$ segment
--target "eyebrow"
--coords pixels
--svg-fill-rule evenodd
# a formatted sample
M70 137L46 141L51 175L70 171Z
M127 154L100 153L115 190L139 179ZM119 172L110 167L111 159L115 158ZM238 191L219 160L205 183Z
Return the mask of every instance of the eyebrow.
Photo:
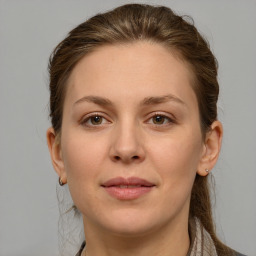
M140 105L144 106L145 105L155 105L171 101L184 105L186 105L182 100L175 96L171 94L167 94L169 95L157 96L153 96L144 98L140 104ZM87 102L96 104L102 106L113 106L114 104L108 99L103 97L90 95L91 96L85 96L78 100L74 103L74 106L80 103Z
M86 96L84 97L83 97L75 102L74 105L76 105L83 102L95 103L95 104L103 106L112 106L113 104L109 99L97 96Z
M184 102L179 98L171 94L168 94L168 95L149 97L145 98L142 102L141 105L154 105L163 103L171 101L184 105L186 105L185 102Z

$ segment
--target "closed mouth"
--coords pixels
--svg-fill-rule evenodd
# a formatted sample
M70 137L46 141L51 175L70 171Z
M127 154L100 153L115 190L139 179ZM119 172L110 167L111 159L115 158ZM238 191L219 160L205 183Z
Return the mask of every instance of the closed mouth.
M136 177L122 178L124 177L117 177L112 179L111 179L102 184L103 187L112 187L129 188L146 187L152 187L156 185L144 179Z
M136 177L122 178L124 177L118 177L111 179L106 182L102 184L102 186L110 196L122 201L125 200L134 200L141 197L142 196L149 193L156 185L144 179L143 179Z

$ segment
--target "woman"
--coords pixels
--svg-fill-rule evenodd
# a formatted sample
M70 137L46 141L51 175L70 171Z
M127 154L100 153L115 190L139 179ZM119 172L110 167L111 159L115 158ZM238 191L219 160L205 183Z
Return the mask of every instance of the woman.
M50 79L50 113L52 125L47 132L47 139L53 165L59 177L60 186L67 183L75 206L80 212L83 219L85 241L77 255L87 256L124 255L158 255L165 256L176 255L239 255L220 242L217 237L214 228L207 177L216 163L220 150L223 132L221 123L217 119L217 103L219 88L217 78L217 63L206 42L191 23L176 15L169 8L133 4L119 7L112 11L97 15L72 30L69 34L56 48L51 57L49 65Z

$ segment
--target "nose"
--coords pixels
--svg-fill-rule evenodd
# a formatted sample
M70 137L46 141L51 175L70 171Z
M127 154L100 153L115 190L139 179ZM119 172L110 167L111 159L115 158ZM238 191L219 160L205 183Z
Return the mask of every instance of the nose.
M110 157L112 161L117 162L121 162L127 164L131 163L136 162L138 163L143 161L145 158L145 152L143 143L143 139L140 132L140 128L135 125L127 125L123 125L118 127L117 126L112 137L112 142L110 150Z

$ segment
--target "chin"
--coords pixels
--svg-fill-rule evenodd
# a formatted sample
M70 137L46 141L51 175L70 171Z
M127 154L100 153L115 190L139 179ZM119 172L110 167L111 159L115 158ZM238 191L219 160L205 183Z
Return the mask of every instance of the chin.
M135 237L142 236L149 233L153 232L153 231L158 229L160 226L164 225L163 220L162 218L157 218L156 214L150 213L140 213L136 210L131 210L133 211L119 211L115 213L112 214L110 218L107 218L104 222L106 223L101 223L102 227L106 229L109 232L118 236L125 237Z
M151 233L154 229L152 223L148 223L148 225L138 225L134 223L127 224L126 222L125 225L124 225L120 223L121 225L117 227L116 225L110 226L108 228L108 232L110 232L115 235L121 237L133 238L136 237L144 236L147 234Z

